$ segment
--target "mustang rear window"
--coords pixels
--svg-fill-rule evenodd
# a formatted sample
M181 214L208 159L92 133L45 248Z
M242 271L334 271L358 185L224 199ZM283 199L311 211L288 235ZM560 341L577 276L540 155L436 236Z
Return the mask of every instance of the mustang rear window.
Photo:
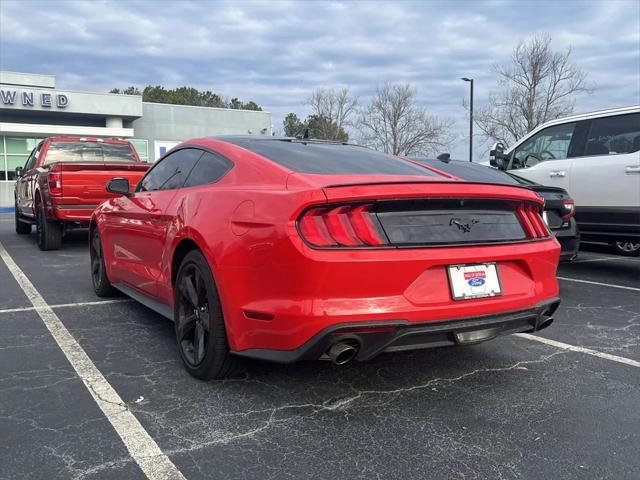
M135 158L129 145L125 144L111 144L99 142L54 142L50 144L46 154L45 164L60 162L93 162L116 163L135 163Z
M439 175L427 169L396 157L359 146L339 144L268 139L226 138L220 138L226 141L237 145L269 159L287 168L296 172L306 173L342 175L347 174L376 174L422 176L434 177Z

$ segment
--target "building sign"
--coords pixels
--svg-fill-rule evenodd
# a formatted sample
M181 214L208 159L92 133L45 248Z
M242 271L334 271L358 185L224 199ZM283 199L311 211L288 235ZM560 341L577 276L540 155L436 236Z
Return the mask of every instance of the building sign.
M15 106L27 108L31 107L54 108L58 108L63 109L67 107L69 103L69 99L67 95L61 93L49 92L42 92L24 91L4 89L0 89L0 100L4 106Z

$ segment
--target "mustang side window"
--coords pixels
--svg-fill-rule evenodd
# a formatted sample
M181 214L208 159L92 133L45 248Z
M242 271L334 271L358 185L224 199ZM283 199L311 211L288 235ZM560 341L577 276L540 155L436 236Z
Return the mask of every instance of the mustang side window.
M190 148L184 148L170 154L157 162L140 183L136 191L144 191L167 190L181 188L186 179L203 152L202 150Z
M590 131L587 140L584 156L593 156L632 153L640 150L640 113L630 114L599 118L592 120Z
M572 136L575 129L576 123L568 123L549 127L541 131L517 147L514 153L513 160L513 168L521 168L530 167L540 162L548 160L557 160L567 158Z
M216 182L230 170L233 165L229 160L219 155L208 152L204 152L203 154L191 172L184 185L184 187L190 187L212 183Z

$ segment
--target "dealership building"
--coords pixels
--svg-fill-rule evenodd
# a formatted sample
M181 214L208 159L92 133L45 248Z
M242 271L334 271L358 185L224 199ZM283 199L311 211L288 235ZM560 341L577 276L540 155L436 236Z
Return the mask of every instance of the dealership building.
M39 141L47 136L64 135L87 137L117 137L131 141L143 162L153 162L176 144L189 138L227 134L241 134L272 135L271 114L267 112L164 104L143 102L142 97L138 96L69 90L57 88L54 75L46 75L0 71L0 207L10 207L14 205L13 190L16 167L24 165L29 154Z

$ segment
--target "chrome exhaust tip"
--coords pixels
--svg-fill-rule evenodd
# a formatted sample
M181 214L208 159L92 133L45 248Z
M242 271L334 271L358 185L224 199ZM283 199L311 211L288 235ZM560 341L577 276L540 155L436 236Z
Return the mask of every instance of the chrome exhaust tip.
M350 362L355 358L359 351L359 345L354 342L337 342L328 349L327 354L331 361L336 365L344 365Z

